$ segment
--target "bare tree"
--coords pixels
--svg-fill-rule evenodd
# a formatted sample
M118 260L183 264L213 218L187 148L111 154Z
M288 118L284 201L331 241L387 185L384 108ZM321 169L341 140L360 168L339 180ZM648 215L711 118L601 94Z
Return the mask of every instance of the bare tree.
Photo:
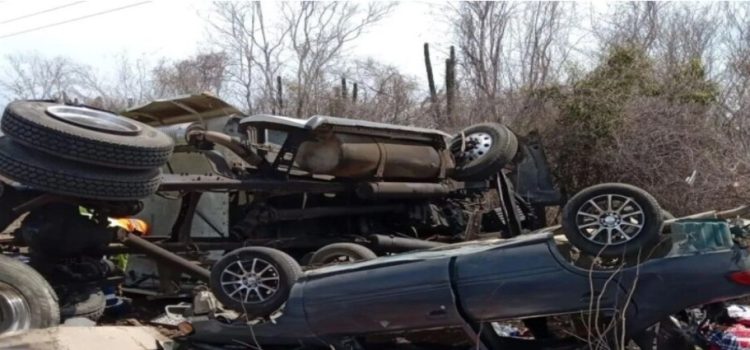
M668 72L674 72L677 67L691 60L700 60L709 70L712 66L714 55L719 53L714 50L720 29L722 25L722 20L718 14L718 6L711 4L679 3L681 4L674 4L664 16L663 28L659 37L659 49L657 55L664 66L664 70Z
M154 97L153 84L151 77L151 68L149 63L145 57L141 57L134 59L129 58L124 53L120 55L114 79L114 84L111 89L119 101L124 101L124 107L131 107L136 104L141 104Z
M254 45L258 48L259 54L252 57L252 61L259 69L263 78L263 101L266 105L270 104L275 112L282 114L283 106L280 101L274 98L274 93L279 87L274 88L274 83L277 79L282 67L281 60L281 56L283 48L283 39L288 32L289 28L283 28L272 35L264 18L261 3L256 1L255 6L255 12L257 20L257 29L256 33L252 38Z
M0 79L0 85L6 92L8 98L45 99L59 98L63 93L70 94L80 94L84 89L84 73L91 69L62 56L47 58L35 53L10 55L5 57L5 68Z
M718 74L721 87L721 107L719 115L726 123L726 128L741 147L745 150L750 150L750 132L748 128L750 124L750 3L725 3L721 10L724 20L723 30L719 36L720 45L718 51L724 54L719 58L723 68Z
M717 39L723 26L718 5L688 2L684 3L656 2L647 2L627 2L614 5L606 12L599 17L595 31L602 47L605 51L618 46L627 46L643 50L655 59L658 69L663 73L672 74L690 60L700 60L709 72L713 64L714 56L720 52L716 49Z
M476 101L468 114L484 118L488 116L500 122L505 114L515 114L529 103L527 96L523 91L535 90L558 81L562 75L562 69L567 61L571 47L569 41L571 22L572 5L552 2L516 3L498 2L461 2L452 13L456 39L463 59L460 61L464 80L468 80L467 91Z
M526 4L523 9L518 30L519 36L515 41L516 50L507 50L519 54L509 67L514 70L507 73L512 81L512 89L534 89L545 86L551 81L556 81L561 70L569 55L568 35L570 27L568 23L569 19L566 12L568 5L558 2L536 2Z
M359 90L357 103L349 107L355 117L374 121L403 124L414 124L426 126L434 126L431 122L430 107L421 108L418 104L420 97L417 83L415 78L406 76L399 72L396 67L379 63L371 59L356 62L352 70L349 74Z
M602 16L595 27L594 34L598 37L604 53L613 46L633 46L648 52L655 48L660 35L664 14L672 4L668 2L644 1L645 2L629 1L611 5L611 11Z
M254 58L255 42L252 38L256 35L256 16L254 9L261 7L250 2L230 1L218 1L214 3L216 18L210 20L215 44L223 51L227 53L228 61L227 75L229 88L229 93L243 104L246 111L251 113L254 109Z
M208 53L173 62L163 59L157 66L152 68L144 57L133 59L123 54L115 58L116 65L113 73L108 75L99 73L91 67L64 57L47 58L37 54L24 54L5 56L0 86L9 99L57 99L65 95L71 100L113 110L121 110L156 97L167 97L175 95L208 91L219 94L223 85L226 59L223 53Z
M469 84L475 87L479 104L483 104L483 109L488 110L494 119L498 119L498 112L496 108L496 103L503 86L502 81L503 65L506 63L501 60L505 48L506 34L517 4L508 2L465 2L460 4L456 10L455 25L459 49L463 57L462 66L465 77L469 79Z
M318 102L311 97L323 94L326 87L322 86L325 81L325 73L341 56L346 45L361 35L367 27L379 21L392 10L394 4L368 3L364 9L361 4L346 2L301 2L297 3L283 3L282 8L285 20L285 25L289 30L289 38L294 64L294 89L296 93L296 116L302 116L311 110L320 110L320 105L310 105Z
M194 57L173 62L162 60L153 70L155 92L157 96L166 96L188 94L210 91L217 95L221 93L221 89L223 84L227 58L223 53L219 52L211 53L199 54Z
M269 23L264 16L264 5L260 2L218 1L214 3L216 15L211 24L215 33L215 43L228 55L228 75L234 94L240 96L248 111L261 110L269 111L281 109L274 95L276 90L275 83L283 67L283 56L289 28L277 22Z
M105 77L90 71L80 74L82 82L86 87L88 97L84 98L83 102L97 107L119 111L135 105L144 103L154 97L152 73L152 69L146 57L131 58L124 52L117 55L114 59L116 65L112 76Z

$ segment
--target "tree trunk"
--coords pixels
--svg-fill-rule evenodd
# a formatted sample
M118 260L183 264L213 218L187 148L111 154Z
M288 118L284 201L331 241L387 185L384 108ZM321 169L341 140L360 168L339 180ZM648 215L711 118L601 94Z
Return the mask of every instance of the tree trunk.
M348 92L346 80L343 76L341 79L341 95L342 99L346 100L347 98Z
M437 103L437 94L433 74L431 62L430 60L429 45L428 43L424 43L424 56L430 94L432 104L431 107L433 110L434 117L438 119L440 118L439 113L439 107Z
M283 105L282 84L282 80L280 76L277 76L277 98L278 113L283 116Z
M450 58L446 60L446 73L445 77L446 99L446 118L448 121L452 120L455 100L455 67L456 63L455 56L455 50L453 46L450 46Z

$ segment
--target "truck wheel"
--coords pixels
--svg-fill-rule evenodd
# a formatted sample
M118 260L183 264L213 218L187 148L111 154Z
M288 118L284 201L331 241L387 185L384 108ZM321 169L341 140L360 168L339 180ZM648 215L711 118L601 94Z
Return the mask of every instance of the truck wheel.
M25 147L12 141L6 136L1 136L0 141L0 173L9 178L37 190L76 197L109 200L128 200L141 199L152 194L157 190L160 179L160 170L156 168L148 170L121 170L92 166L84 166Z
M484 180L492 176L513 159L518 151L518 142L516 137L506 126L496 123L484 123L470 126L454 137L450 143L450 149L454 157L456 165L451 177L458 180L472 181L477 180Z
M71 297L69 302L61 308L61 319L65 320L66 319L76 317L83 317L95 322L99 320L104 313L106 306L106 299L104 294L100 289L95 290L89 290Z
M373 251L366 247L355 243L333 243L325 246L317 250L311 257L309 264L314 266L318 266L342 262L349 262L376 259L377 255Z
M127 169L147 169L159 167L166 163L173 150L173 141L169 136L143 123L108 112L86 107L71 106L45 101L14 101L9 104L5 110L0 126L3 132L14 140L27 146L55 156L90 164Z
M264 247L247 247L232 251L215 263L211 270L210 283L211 290L222 304L236 311L245 313L249 318L264 317L269 315L280 308L287 300L292 286L302 274L302 270L299 264L290 256L276 249Z
M640 250L647 254L648 250L659 238L663 221L663 215L658 203L655 198L645 191L635 186L618 183L608 183L588 187L571 198L563 209L562 225L566 236L570 242L584 253L594 256L599 256L611 258L634 255Z
M0 255L0 334L38 328L45 328L58 325L60 320L60 314L57 296L55 292L44 278L32 268L18 260L5 256Z

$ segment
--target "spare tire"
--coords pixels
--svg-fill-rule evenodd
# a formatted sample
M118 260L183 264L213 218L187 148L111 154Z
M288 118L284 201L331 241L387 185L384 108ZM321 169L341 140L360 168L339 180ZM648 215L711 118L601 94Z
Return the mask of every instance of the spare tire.
M109 112L87 107L71 106L45 101L14 101L7 106L0 122L0 127L5 134L21 144L49 154L90 164L127 169L148 169L161 166L166 163L173 150L173 142L170 137L148 125Z
M606 183L589 187L581 191L571 198L563 209L562 224L565 235L572 244L588 255L611 258L632 256L640 251L642 258L650 254L649 248L658 242L663 224L663 213L656 199L647 192L635 186L619 183Z
M289 255L276 249L264 247L247 247L232 251L217 261L212 268L209 282L211 290L219 301L225 306L245 314L250 318L265 317L270 315L281 307L287 300L292 286L302 274L302 270L299 264Z
M84 166L25 147L15 143L6 136L1 136L0 141L0 173L10 179L36 190L75 197L108 200L132 200L144 198L152 194L157 190L160 180L160 170L156 168L148 170L122 170L93 166Z
M56 293L44 278L32 268L20 261L0 254L0 334L21 331L31 329L52 327L58 325L60 320L60 312Z
M451 177L458 180L471 181L485 180L494 175L515 157L518 150L518 141L514 133L503 125L496 123L485 123L473 125L467 128L453 138L450 143L450 149L454 157L456 165Z

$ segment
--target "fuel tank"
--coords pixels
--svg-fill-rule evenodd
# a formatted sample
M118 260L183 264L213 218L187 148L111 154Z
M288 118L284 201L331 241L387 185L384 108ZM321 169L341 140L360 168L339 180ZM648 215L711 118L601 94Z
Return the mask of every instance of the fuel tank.
M449 169L453 167L452 158L446 154L429 144L368 136L338 133L334 133L316 141L307 141L301 144L296 157L297 166L301 169L316 174L321 174L347 178L374 178L427 180L438 179L441 174L441 166Z

